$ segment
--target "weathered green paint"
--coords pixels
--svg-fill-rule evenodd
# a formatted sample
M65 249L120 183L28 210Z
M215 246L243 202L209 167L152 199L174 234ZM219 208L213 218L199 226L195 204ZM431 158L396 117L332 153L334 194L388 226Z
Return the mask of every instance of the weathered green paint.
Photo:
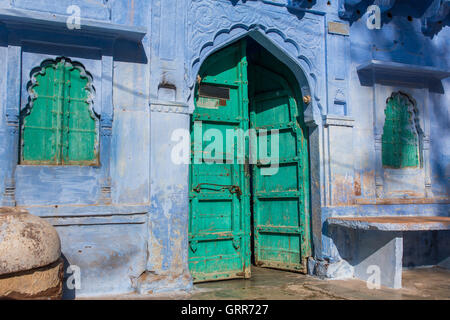
M217 52L204 63L200 72L201 83L213 85L229 89L229 100L215 103L213 98L196 96L196 109L193 117L192 130L193 148L192 159L193 163L190 169L190 209L189 240L190 248L189 256L190 270L195 282L210 280L245 277L250 275L249 221L250 217L249 209L249 190L243 167L234 160L232 164L224 163L211 163L212 158L221 162L226 160L224 154L212 154L207 147L211 142L202 142L203 158L203 163L195 163L195 157L199 156L201 152L196 144L202 141L202 137L195 137L197 130L205 131L212 128L220 131L225 141L227 129L235 130L239 128L247 131L248 125L248 110L245 42L241 42ZM231 186L239 187L242 193L234 192ZM226 143L222 141L224 148Z
M271 58L263 57L264 64L270 64L278 73L261 66L247 64L246 41L243 40L214 54L207 59L200 70L201 85L208 84L230 89L228 101L202 96L196 95L196 107L191 124L192 150L190 176L189 265L195 282L243 277L250 277L251 244L253 236L255 262L259 265L297 271L305 271L305 258L311 254L309 224L308 144L301 110L302 106L300 89L289 83L296 83L295 78L286 67L277 65ZM245 163L237 163L236 154L240 153L236 144L223 155L210 154L208 147L210 141L199 143L202 139L199 133L211 129L219 130L225 140L221 142L226 148L226 129L245 130L250 129L279 129L280 157L279 172L271 176L261 174L262 164L249 165L249 139L246 140ZM203 162L207 158L223 161L232 153L235 163L198 163L199 150L203 150ZM247 70L251 91L247 86ZM253 228L250 220L253 212ZM269 150L271 137L269 133Z
M382 158L383 166L394 168L415 167L419 166L419 137L414 115L414 105L407 95L398 92L393 94L387 101L385 112L385 120L382 138Z
M98 160L96 147L97 143L97 124L94 115L89 106L90 93L89 89L90 81L81 66L75 66L66 60L62 59L51 63L47 63L34 75L35 81L31 87L32 97L23 117L22 134L22 164L46 165L98 165Z
M296 95L295 90L291 84L296 80L290 79L290 73L281 66L273 66L273 62L266 56L262 54L260 59L265 67L249 63L251 89L250 126L258 130L263 129L279 129L279 168L277 173L272 175L265 175L262 169L266 166L259 164L253 166L253 206L254 256L256 265L298 271L306 272L306 258L310 255L308 202L309 196L308 179L308 145L304 134L305 128L301 111L302 104L301 95ZM267 134L267 145L271 146L270 140L272 136ZM273 70L269 70L266 66L272 66Z

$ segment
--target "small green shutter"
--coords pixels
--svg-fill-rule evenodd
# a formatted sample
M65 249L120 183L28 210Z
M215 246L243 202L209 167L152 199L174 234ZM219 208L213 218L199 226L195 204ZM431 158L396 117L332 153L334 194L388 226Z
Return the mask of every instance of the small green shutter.
M82 68L77 66L76 67L66 60L60 59L44 66L35 76L35 83L31 86L32 97L28 112L23 121L22 141L23 145L21 164L58 165L94 165L98 163L96 147L97 143L97 124L89 105L90 93L90 80Z
M399 92L394 94L388 99L385 111L385 121L382 138L382 156L383 166L392 168L415 167L419 166L419 142L418 131L413 116L414 115L413 104L406 95Z

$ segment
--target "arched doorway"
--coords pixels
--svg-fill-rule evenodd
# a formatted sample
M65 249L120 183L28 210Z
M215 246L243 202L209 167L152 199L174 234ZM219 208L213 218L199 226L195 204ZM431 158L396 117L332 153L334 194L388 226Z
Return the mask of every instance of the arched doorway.
M195 282L236 278L250 278L252 265L295 271L306 272L306 259L310 254L308 143L307 129L304 123L303 114L302 94L294 74L281 62L251 38L245 38L218 51L207 58L200 69L195 94L195 110L191 120L191 142L189 236L189 267Z

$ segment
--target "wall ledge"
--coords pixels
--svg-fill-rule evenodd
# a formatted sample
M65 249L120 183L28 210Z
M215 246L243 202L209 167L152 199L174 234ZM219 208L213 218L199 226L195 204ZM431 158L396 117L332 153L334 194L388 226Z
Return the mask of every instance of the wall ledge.
M327 219L328 224L342 226L362 230L398 231L417 231L440 230L450 230L450 217L440 217L424 216L420 217L416 216L389 216L367 217L342 216L340 217L331 217Z
M443 90L441 81L450 76L450 71L428 66L424 66L376 60L371 60L357 67L357 72L362 86L372 86L376 83L386 85L412 87L415 88L427 88L434 92L443 93Z
M150 110L153 112L177 113L181 113L186 114L190 113L189 110L188 105L184 103L165 101L158 100L154 100L150 102Z
M403 204L450 204L450 199L444 198L388 198L384 199L355 199L355 205L382 205Z
M96 20L81 18L80 24L82 28L71 30L67 28L67 22L68 16L47 13L29 10L15 9L4 9L0 8L0 23L4 23L8 29L29 29L33 31L46 30L52 30L53 33L57 30L75 35L89 35L100 38L109 37L113 39L122 39L136 42L140 42L147 33L147 28L143 27L128 26L115 24Z

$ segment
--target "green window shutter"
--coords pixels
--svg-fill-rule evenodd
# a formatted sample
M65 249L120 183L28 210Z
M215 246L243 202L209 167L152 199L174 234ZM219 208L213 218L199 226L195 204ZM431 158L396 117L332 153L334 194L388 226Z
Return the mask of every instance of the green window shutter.
M96 147L97 133L95 116L90 109L89 105L90 93L86 88L90 85L89 80L86 75L82 75L80 70L71 66L66 66L66 94L64 114L64 130L63 135L64 139L63 154L63 160L65 164L76 164L93 165L97 163Z
M22 137L23 143L23 164L58 164L60 157L59 150L57 146L60 141L61 132L58 106L57 102L60 98L62 86L58 79L63 75L63 71L55 65L49 65L41 69L41 70L35 77L35 83L32 88L34 95L31 101L33 106L24 120Z
M385 111L385 121L382 138L382 160L383 166L394 168L415 167L419 166L419 139L414 116L413 104L406 95L399 92L394 94L388 99Z
M34 77L35 81L30 90L32 94L31 102L23 121L22 144L22 164L59 165L67 164L76 165L95 165L98 161L96 148L97 142L97 125L95 117L90 108L91 80L81 66L74 66L68 60L60 59L44 66Z

